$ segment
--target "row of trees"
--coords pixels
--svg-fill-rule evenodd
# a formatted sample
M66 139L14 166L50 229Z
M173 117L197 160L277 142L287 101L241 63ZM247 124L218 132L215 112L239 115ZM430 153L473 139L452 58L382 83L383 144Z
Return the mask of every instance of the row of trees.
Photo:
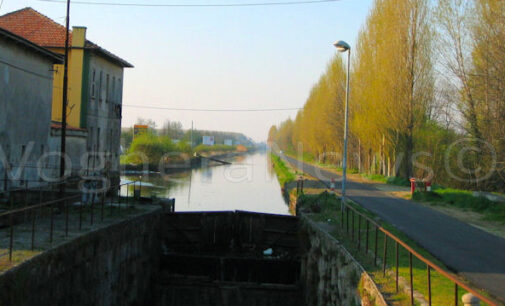
M493 0L376 0L358 37L353 53L351 77L349 154L350 167L366 172L394 176L431 178L440 183L457 187L497 190L505 190L502 162L505 158L505 115L505 2ZM330 62L326 70L312 89L303 109L299 112L294 120L290 119L270 129L269 140L285 150L294 151L303 145L303 151L324 162L340 163L343 144L346 64L338 54Z

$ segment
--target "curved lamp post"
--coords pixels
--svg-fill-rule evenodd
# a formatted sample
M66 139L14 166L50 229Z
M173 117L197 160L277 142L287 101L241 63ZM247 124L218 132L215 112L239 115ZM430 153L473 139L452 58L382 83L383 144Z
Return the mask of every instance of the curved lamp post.
M343 164L342 187L342 200L345 204L346 186L347 159L348 130L348 110L349 94L350 66L351 46L344 41L337 41L334 45L339 52L348 52L347 69L347 82L346 91L345 112L345 116L344 139L344 147Z

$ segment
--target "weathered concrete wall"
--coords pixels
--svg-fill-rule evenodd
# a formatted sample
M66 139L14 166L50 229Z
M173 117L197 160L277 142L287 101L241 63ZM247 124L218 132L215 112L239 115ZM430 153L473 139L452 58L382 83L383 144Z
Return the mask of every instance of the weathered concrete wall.
M337 305L387 305L382 296L373 282L361 266L338 241L323 230L315 223L304 216L300 216L300 231L303 256L301 269L303 286L306 298L306 305L316 305L320 306ZM362 293L359 292L358 287L362 287Z
M159 262L160 244L158 233L161 215L161 211L157 210L88 234L38 256L5 273L0 276L0 305L151 305L150 296L150 287L152 280L158 269Z
M80 171L83 170L88 169L88 158L91 158L86 153L87 131L80 131L67 129L66 134L66 153L68 157L65 165L68 172L69 170L72 176L81 174ZM42 172L46 180L48 180L59 177L59 173L60 157L57 155L50 155L44 160L45 164ZM61 148L61 128L53 128L50 133L49 144L50 152L60 152Z
M20 186L21 180L38 180L37 161L43 153L47 151L51 114L52 82L52 61L37 54L5 38L0 38L0 144L7 159L13 167L10 177L17 182L8 185ZM0 163L0 189L4 188L5 171L1 160ZM22 154L23 150L27 156L24 170L18 167L22 162Z

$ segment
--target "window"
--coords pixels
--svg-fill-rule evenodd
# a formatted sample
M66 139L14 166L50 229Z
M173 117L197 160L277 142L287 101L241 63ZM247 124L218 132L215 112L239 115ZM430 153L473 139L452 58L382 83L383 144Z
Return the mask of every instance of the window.
M120 103L122 102L122 89L121 80L122 79L118 78L117 95L117 102Z
M90 127L89 131L88 144L88 151L92 151L92 146L94 132L93 134L93 127Z
M100 128L97 128L96 143L97 152L101 151L100 150Z
M102 89L103 81L103 71L100 71L99 82L99 101L102 102L103 96L102 97L102 93L103 87Z
M116 85L115 87L116 80L114 76L112 79L112 87L111 94L112 98L111 99L113 103L116 99L116 89L115 91Z
M110 78L109 74L107 74L106 79L106 91L105 96L106 102L108 102L110 98L109 94L110 94L109 90L109 86Z
M24 156L26 149L26 145L22 145L21 148L21 159L25 158L24 157Z
M96 73L95 69L92 70L92 74L91 91L91 97L93 98L95 97L96 83Z

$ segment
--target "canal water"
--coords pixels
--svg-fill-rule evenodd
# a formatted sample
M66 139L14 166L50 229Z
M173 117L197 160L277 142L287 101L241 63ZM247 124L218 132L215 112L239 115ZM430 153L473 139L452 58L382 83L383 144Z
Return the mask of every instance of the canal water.
M151 174L142 176L142 196L156 195L157 197L176 198L176 211L221 211L238 210L289 215L289 209L282 196L281 187L272 169L268 154L264 152L257 152L226 159L232 164L228 165L217 165L213 162L196 169L169 175ZM138 180L140 176L123 176L122 181Z

